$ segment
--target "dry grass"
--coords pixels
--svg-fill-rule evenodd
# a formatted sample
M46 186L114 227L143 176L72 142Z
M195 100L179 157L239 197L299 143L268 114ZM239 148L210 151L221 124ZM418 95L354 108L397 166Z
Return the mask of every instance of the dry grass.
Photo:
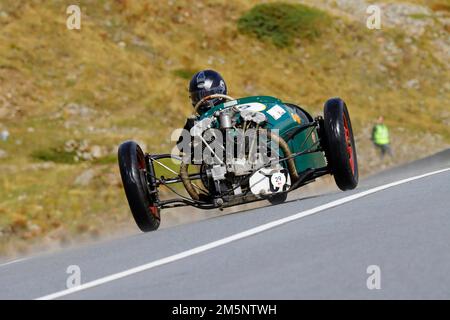
M421 153L431 152L449 144L448 111L449 92L442 87L450 78L442 63L433 55L433 49L427 38L408 43L404 34L398 30L370 31L358 24L339 17L315 39L304 41L301 37L284 49L238 32L238 20L259 1L152 1L82 1L82 30L70 31L65 28L65 1L19 1L7 0L0 3L0 11L7 12L0 19L0 125L8 128L12 135L8 142L0 142L0 147L10 155L0 161L0 254L26 250L33 243L47 243L55 240L66 243L78 235L93 237L112 232L127 223L132 224L118 176L116 165L107 161L103 164L88 162L76 164L44 163L36 159L33 154L58 148L70 139L88 139L90 143L113 147L127 139L136 139L145 143L151 152L167 152L173 147L169 136L173 128L182 127L185 117L192 112L187 99L187 79L193 71L204 68L218 69L227 79L231 95L240 96L267 94L304 105L315 114L320 113L325 100L332 96L341 96L348 102L356 131L363 133L379 114L383 114L391 127L400 128L398 137L412 144L427 144L421 138L425 133L437 137L437 142ZM63 107L70 103L87 106L95 114L86 116L66 114ZM74 183L77 177L88 169L95 170L95 176L87 186L79 186ZM372 151L366 136L360 133L360 154L370 155ZM411 160L422 155L404 149L397 161ZM362 155L362 169L366 174L378 166ZM416 78L421 87L407 89L404 83ZM394 44L396 52L386 52L386 44ZM1 116L1 107L7 107L8 114ZM447 4L436 0L432 5ZM414 1L423 4L429 1Z

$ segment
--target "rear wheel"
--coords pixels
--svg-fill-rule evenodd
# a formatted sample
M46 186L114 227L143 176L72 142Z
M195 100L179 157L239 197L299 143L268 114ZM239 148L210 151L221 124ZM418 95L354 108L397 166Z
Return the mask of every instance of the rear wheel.
M118 158L121 176L126 196L132 213L136 223L141 230L145 232L157 230L160 224L160 208L155 205L155 195L150 193L147 178L147 162L144 154L138 144L132 141L127 141L120 146L118 152Z
M326 101L324 109L324 125L325 145L326 154L329 164L331 170L337 185L341 190L349 190L353 189L357 186L359 177L356 150L351 123L348 111L345 102L341 99L336 98Z

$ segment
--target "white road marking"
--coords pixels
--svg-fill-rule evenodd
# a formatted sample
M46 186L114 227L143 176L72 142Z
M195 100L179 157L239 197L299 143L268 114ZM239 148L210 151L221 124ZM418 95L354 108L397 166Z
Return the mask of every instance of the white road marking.
M0 267L2 267L13 264L24 261L30 259L28 258L20 258L22 259L18 259L11 261L1 264L0 263Z
M263 232L299 219L358 199L374 193L429 176L445 172L450 170L449 168L444 169L413 177L394 182L377 187L355 194L339 199L317 207L274 221L258 226L222 239L164 258L133 268L85 283L79 286L64 290L35 299L37 300L50 300L62 297L98 286L110 282L163 265L170 263L201 253Z

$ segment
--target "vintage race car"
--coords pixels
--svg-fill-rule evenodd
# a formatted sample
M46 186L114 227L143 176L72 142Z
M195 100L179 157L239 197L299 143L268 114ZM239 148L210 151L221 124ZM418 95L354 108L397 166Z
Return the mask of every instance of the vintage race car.
M146 154L135 141L126 141L118 149L118 158L122 181L131 211L138 226L144 232L156 230L160 224L162 209L184 206L191 206L203 209L220 209L266 199L275 205L285 201L288 193L314 181L318 177L328 174L333 175L337 186L342 190L354 189L358 183L358 170L356 150L350 118L345 102L339 98L329 99L324 106L324 115L313 118L307 111L296 105L283 102L277 98L266 96L249 97L238 99L223 95L211 95L203 99L195 107L196 114L192 117L193 125L189 131L190 137L185 139L185 148L178 154ZM222 104L213 107L202 114L197 113L201 104L218 97L224 100ZM161 199L161 186L177 195L177 198ZM166 174L158 174L158 167L161 167Z

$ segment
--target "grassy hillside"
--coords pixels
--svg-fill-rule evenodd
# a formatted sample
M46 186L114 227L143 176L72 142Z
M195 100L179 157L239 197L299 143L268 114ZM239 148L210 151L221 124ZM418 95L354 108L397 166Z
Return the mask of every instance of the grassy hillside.
M6 127L11 134L7 141L0 141L0 255L26 251L32 244L70 243L71 239L96 237L134 226L121 187L115 157L117 146L123 140L134 139L144 144L149 152L166 152L172 149L171 132L184 124L185 117L192 112L188 99L187 80L196 69L211 68L220 71L227 80L231 95L238 97L262 94L277 96L286 101L301 103L314 114L320 114L325 99L339 95L347 101L356 132L361 170L364 174L426 155L450 144L450 85L448 41L450 4L448 0L403 2L399 10L390 10L400 1L380 1L389 15L381 30L368 30L365 26L365 16L352 9L359 1L345 0L301 1L305 6L294 5L295 0L255 7L260 1L249 0L170 1L79 1L82 12L82 30L67 30L65 7L78 1L0 0L0 131ZM381 113L392 129L395 158L381 163L369 142L371 124ZM396 24L395 14L409 22Z

